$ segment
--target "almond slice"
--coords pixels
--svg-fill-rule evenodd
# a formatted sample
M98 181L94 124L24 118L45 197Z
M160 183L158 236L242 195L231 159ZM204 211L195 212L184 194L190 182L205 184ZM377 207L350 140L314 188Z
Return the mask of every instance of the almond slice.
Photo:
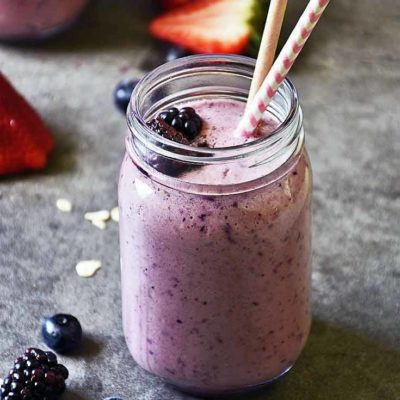
M116 222L119 222L119 209L120 208L116 207L112 209L110 215L111 213L111 219Z
M56 201L56 206L60 212L70 213L72 210L72 204L69 200L62 198L61 198Z
M93 220L91 221L92 225L93 225L102 230L104 230L106 227L106 222L105 222L101 220Z
M78 262L75 268L79 276L86 278L92 277L96 272L97 270L101 268L102 264L101 261L97 260L85 260Z
M85 219L92 222L93 224L93 221L101 221L106 222L110 217L110 212L107 210L98 210L100 211L89 212L85 213L84 216Z

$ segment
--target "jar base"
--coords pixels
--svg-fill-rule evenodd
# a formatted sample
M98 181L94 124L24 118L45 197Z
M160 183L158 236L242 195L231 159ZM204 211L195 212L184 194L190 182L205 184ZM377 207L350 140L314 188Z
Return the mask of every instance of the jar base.
M190 388L178 385L167 381L167 384L176 390L190 395L210 399L217 397L221 399L234 398L241 396L246 394L247 395L265 390L266 388L275 383L279 380L284 378L286 375L292 368L294 363L287 368L278 376L268 381L258 384L235 389L221 390L207 390L196 388Z

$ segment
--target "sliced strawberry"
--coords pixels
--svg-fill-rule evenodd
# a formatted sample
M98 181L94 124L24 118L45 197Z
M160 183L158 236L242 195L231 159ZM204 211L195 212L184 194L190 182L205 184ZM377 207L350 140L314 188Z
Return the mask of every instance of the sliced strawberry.
M193 0L161 0L162 7L167 10L169 10L183 5L188 3L192 1Z
M153 35L160 39L172 42L193 52L200 53L241 53L245 48L248 43L250 34L250 29L247 22L250 16L253 4L253 0L193 0L191 3L172 11L166 13L153 20L150 25L150 30Z
M12 174L24 171L30 169L41 169L45 167L48 155L54 146L52 136L40 117L29 104L13 87L0 72L0 175Z

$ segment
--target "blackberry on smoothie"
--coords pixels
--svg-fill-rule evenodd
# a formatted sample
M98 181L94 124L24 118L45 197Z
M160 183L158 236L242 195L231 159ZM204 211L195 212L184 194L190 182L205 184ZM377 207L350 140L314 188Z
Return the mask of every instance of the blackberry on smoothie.
M195 56L168 64L154 71L137 86L128 109L128 118L131 134L127 141L127 150L121 169L119 188L120 230L124 334L130 351L140 366L182 389L195 393L215 395L239 392L271 382L289 370L298 357L308 336L310 323L311 230L311 168L305 148L301 113L295 88L288 80L284 81L252 138L236 137L234 132L245 110L245 101L254 62L244 57Z

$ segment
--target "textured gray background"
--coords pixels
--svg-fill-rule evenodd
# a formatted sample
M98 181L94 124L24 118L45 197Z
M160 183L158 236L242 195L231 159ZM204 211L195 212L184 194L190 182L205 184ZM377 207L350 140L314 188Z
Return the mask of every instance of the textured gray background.
M75 30L51 42L33 47L0 46L0 67L40 112L54 132L58 146L48 169L42 173L0 180L0 370L5 373L14 357L26 346L40 344L39 321L43 315L60 311L74 313L81 321L87 335L84 350L71 357L61 358L71 371L67 400L101 399L107 395L119 394L126 399L149 400L192 398L174 391L136 367L125 346L121 325L117 224L109 223L104 233L83 220L84 211L115 207L118 171L124 148L125 121L113 108L111 93L119 78L142 75L139 66L151 53L143 12L134 1L104 0L93 5ZM400 112L400 4L398 0L334 0L291 75L301 95L308 135L307 142L315 170L314 267L314 324L309 342L300 360L288 377L253 399L400 400ZM103 267L94 278L86 280L77 276L74 270L75 262L88 258L101 258ZM73 214L62 214L55 209L55 200L60 197L70 198L74 206ZM292 0L287 23L288 30L301 7L301 2Z

